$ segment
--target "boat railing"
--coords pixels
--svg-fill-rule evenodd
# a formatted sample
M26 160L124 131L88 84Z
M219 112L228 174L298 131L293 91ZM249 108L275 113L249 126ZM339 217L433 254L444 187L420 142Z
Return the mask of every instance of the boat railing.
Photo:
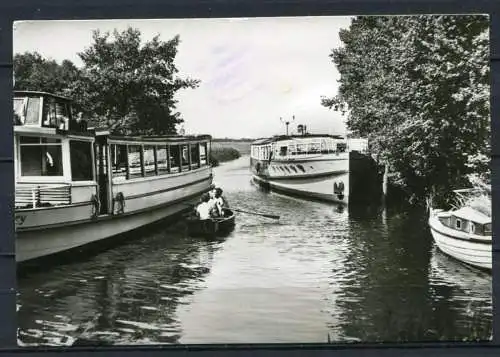
M369 149L368 141L367 139L357 138L352 138L348 139L348 150L351 151L357 151L362 154L364 154L368 153Z
M457 189L452 191L458 196L463 197L467 197L481 195L486 193L490 193L490 189L489 189L485 187L476 187L474 188Z
M66 205L71 204L71 185L67 184L59 185L37 185L24 184L20 185L17 185L15 189L15 208L32 208L53 206Z

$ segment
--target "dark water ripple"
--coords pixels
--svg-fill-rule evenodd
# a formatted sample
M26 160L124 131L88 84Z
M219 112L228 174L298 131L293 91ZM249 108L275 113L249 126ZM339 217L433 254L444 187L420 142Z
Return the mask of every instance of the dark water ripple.
M19 342L23 345L69 345L81 343L142 344L213 343L325 342L329 339L340 342L467 340L490 339L492 325L491 276L466 267L440 254L434 247L422 212L410 210L400 211L366 207L348 210L332 205L306 201L263 191L252 185L247 171L248 157L217 168L215 177L232 204L240 209L281 215L279 220L239 213L234 232L224 240L211 242L185 236L183 223L154 227L136 239L101 253L20 277L18 300Z

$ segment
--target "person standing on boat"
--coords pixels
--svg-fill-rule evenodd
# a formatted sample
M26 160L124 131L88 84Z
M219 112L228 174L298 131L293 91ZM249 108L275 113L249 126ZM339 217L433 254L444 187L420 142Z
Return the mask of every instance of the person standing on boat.
M208 194L206 194L202 196L202 202L197 206L196 211L200 220L205 220L210 218L210 203L209 205L210 198Z

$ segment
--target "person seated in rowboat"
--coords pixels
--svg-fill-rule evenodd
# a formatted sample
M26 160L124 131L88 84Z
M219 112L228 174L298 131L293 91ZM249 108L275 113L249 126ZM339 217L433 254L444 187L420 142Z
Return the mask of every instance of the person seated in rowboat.
M217 213L219 217L224 217L224 208L229 208L228 202L227 201L222 195L223 191L221 188L217 187L215 191L214 203L216 208L216 213Z
M216 218L221 216L220 212L222 212L217 208L216 203L216 196L215 198L216 192L216 185L214 185L212 189L208 192L209 195L210 215L212 218Z
M202 197L202 201L196 208L196 212L200 220L205 220L210 218L210 203L209 205L210 198L208 194L204 194Z
M214 218L222 217L222 210L215 197L213 198L211 198L209 202L210 210L210 215L213 219Z
M223 194L223 190L219 187L218 186L215 190L215 199L220 201L221 207L224 208L229 208L229 204L227 200L222 194Z

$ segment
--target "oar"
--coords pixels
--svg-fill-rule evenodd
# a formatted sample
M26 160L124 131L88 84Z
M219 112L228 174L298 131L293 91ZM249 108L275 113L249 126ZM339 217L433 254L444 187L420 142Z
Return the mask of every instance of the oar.
M251 212L239 209L231 208L230 209L230 210L245 213L250 214L257 215L269 218L275 219L279 219L281 217L277 215L263 214L261 213Z

